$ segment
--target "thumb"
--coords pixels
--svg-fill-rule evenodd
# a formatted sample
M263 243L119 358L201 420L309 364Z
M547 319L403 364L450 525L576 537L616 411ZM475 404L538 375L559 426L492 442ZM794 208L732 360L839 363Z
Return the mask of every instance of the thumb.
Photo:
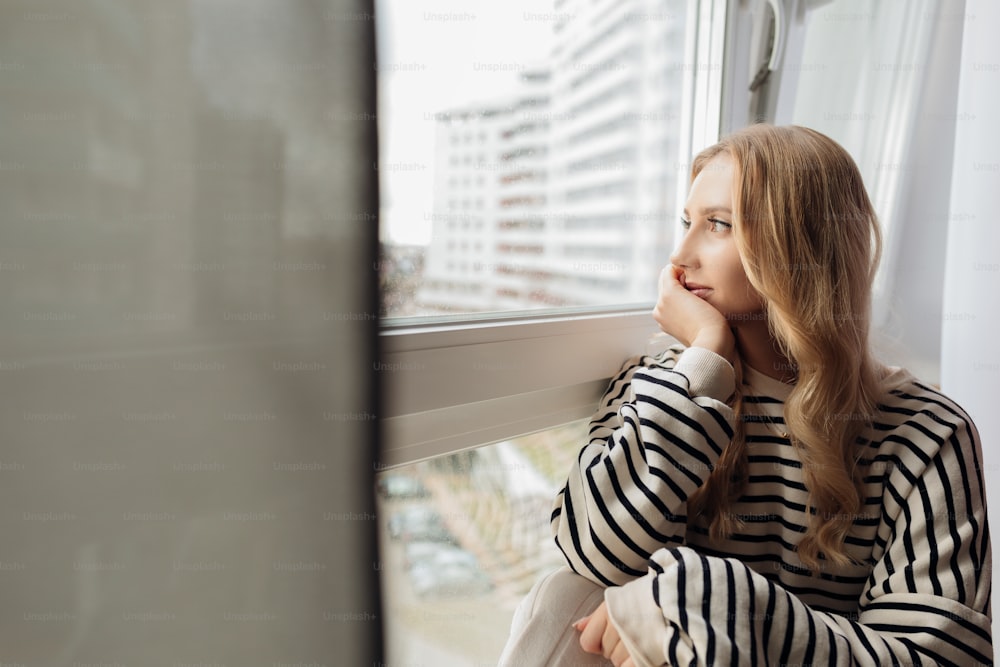
M581 632L586 628L590 620L590 616L586 616L571 624L576 631Z

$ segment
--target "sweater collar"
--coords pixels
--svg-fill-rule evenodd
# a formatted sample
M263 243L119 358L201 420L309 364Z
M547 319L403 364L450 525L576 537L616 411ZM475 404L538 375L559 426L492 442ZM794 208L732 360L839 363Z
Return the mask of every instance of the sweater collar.
M762 395L778 399L784 402L794 389L794 385L782 382L744 364L743 369L744 373L743 378L743 383L750 386L750 395Z

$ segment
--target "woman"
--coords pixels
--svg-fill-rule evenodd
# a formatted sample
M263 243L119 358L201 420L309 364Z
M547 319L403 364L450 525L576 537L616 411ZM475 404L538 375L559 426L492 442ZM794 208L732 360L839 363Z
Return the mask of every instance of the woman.
M631 361L612 382L590 426L590 442L580 453L551 515L554 533L569 567L543 579L519 608L501 665L624 665L989 664L993 662L990 608L991 560L978 433L963 409L904 370L880 366L868 352L870 294L881 245L877 221L855 163L838 143L807 128L755 125L732 135L696 156L684 218L685 235L662 275L654 317L663 331L683 343L660 355Z

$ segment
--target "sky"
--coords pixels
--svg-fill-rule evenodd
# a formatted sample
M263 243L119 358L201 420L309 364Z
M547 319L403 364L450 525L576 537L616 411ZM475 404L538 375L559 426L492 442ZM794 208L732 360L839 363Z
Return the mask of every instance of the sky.
M379 95L378 121L380 146L381 239L400 244L429 244L433 199L434 113L479 102L490 102L515 88L518 69L545 61L551 46L553 18L552 1L514 0L499 2L448 0L376 0Z

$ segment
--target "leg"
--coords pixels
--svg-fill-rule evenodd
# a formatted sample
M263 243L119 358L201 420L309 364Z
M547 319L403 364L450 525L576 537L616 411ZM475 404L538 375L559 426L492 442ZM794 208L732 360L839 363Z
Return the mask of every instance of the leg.
M499 667L610 667L611 663L602 657L586 653L579 647L579 635L570 625L575 621L589 614L603 602L605 589L574 573L567 568L562 568L547 575L537 582L516 610L512 623L511 633L499 662Z

